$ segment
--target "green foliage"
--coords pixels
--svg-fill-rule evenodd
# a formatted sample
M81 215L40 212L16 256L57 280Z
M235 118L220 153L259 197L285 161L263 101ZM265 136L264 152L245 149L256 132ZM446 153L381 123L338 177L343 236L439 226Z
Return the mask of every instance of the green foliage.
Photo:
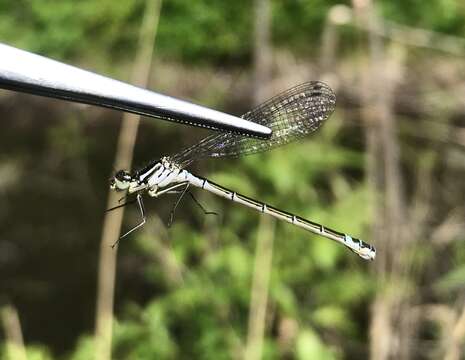
M389 0L380 2L382 13L389 19L397 21L404 24L462 36L465 34L465 14L463 10L463 5L460 0L441 0L429 1L427 6L423 6L425 3L421 0L411 0L407 1L399 0Z
M297 359L317 359L328 360L337 359L334 353L327 347L323 344L317 334L313 330L309 329L304 329L299 335L297 340L296 351Z
M281 47L297 49L300 53L304 53L308 55L313 55L316 53L315 48L317 47L328 12L332 6L343 3L349 5L351 1L329 0L301 0L291 1L279 0L272 2L273 6L273 36L276 43Z
M439 281L435 284L436 289L439 293L448 294L452 291L456 291L463 288L465 284L465 265L459 265L439 279Z
M69 356L70 360L85 360L89 359L93 357L95 353L95 346L93 338L87 335L86 336L82 336L77 342L76 351Z
M91 0L62 0L58 2L50 0L0 0L0 40L26 49L60 58L74 58L91 59L98 63L118 62L130 60L137 42L138 31L144 4L142 0L117 2L110 0L95 1ZM180 60L192 63L243 63L250 59L252 46L253 4L250 0L228 1L216 1L200 0L189 2L182 0L163 1L157 37L157 56ZM342 2L337 0L305 0L287 1L277 0L272 2L273 41L278 46L308 55L315 55L327 14L331 7ZM379 1L380 10L387 18L398 22L463 36L465 32L465 15L457 0L439 0L429 1L427 6L422 6L423 0L407 1ZM350 1L341 1L349 6Z
M41 345L31 345L26 348L26 358L29 360L52 360L53 358L49 350L45 346ZM12 351L8 349L7 343L2 343L4 344L0 344L0 358L7 360L15 360L15 354L17 354L17 348Z
M204 0L187 3L183 0L173 0L163 2L162 15L159 25L157 47L163 55L182 59L191 62L223 61L227 59L231 61L242 59L250 53L252 39L250 35L252 28L252 19L250 11L251 2L246 0L215 2Z
M155 358L166 359L176 357L228 359L238 354L238 344L246 341L246 334L256 236L259 214L217 198L209 198L208 208L214 208L222 214L221 218L207 219L208 226L198 229L187 225L184 219L177 219L170 234L170 247L182 274L182 283L168 285L167 276L170 269L158 261L150 262L146 274L149 281L164 288L146 307L122 317L115 328L115 358ZM299 329L294 340L296 358L336 359L338 353L318 334L322 330L334 331L356 338L365 332L358 324L351 309L359 307L370 297L372 286L359 260L351 253L337 245L289 225L278 223L274 238L274 252L271 278L269 306L274 308L274 321L289 317L298 320ZM345 230L361 234L367 221L366 190L363 185L352 185L344 181L343 170L362 167L360 154L338 145L339 123L335 117L313 139L265 154L245 157L235 173L227 170L211 174L212 179L247 195L253 196L315 220L334 224ZM160 237L146 232L139 236L140 249L149 255L165 246ZM276 338L267 336L265 348L266 358L275 358L279 347ZM327 180L335 174L344 185L331 185ZM337 188L338 201L334 204L327 200L335 196L333 188Z
M343 308L338 306L332 305L324 305L314 311L313 314L312 319L314 323L322 328L332 329L336 329L342 332L347 336L353 335L353 332L355 324L351 318L347 308Z
M247 338L256 242L260 215L239 205L205 194L199 194L200 202L221 215L204 218L185 203L174 225L168 232L161 226L136 233L121 249L122 273L129 268L138 270L123 286L138 281L145 298L117 305L117 320L114 325L114 359L171 359L176 358L227 359L240 356ZM103 195L114 149L108 141L116 141L116 131L102 130L103 145L91 140L82 121L71 116L40 126L28 124L26 115L20 137L2 139L3 150L21 146L20 154L2 153L0 172L4 191L9 188L8 199L2 202L0 215L21 221L21 226L9 226L4 237L11 240L12 253L28 253L11 275L21 299L49 302L54 289L56 269L78 269L80 277L75 286L91 304L84 311L93 316L95 284L88 280L95 277L95 261L104 203ZM276 223L273 232L273 255L264 346L264 358L340 359L345 345L336 346L332 340L346 337L351 344L365 345L367 337L366 317L375 286L365 263L341 246L284 223ZM373 219L369 191L362 177L364 158L361 149L344 144L341 118L337 112L314 137L275 151L226 162L207 175L213 180L248 196L354 235L366 235ZM145 1L81 0L0 0L0 41L53 57L106 65L113 71L123 71L121 64L132 61ZM163 2L156 43L156 56L170 61L209 66L249 64L252 52L253 1L167 0ZM329 8L341 2L334 0L276 0L272 2L273 45L306 56L315 56ZM388 20L465 36L465 13L458 0L420 1L383 0L375 3ZM465 252L458 241L452 257L454 263L435 284L436 293L444 297L462 289L465 281ZM79 337L74 351L63 357L78 360L92 358L95 350L91 335ZM157 140L138 145L144 156L153 156L154 143L161 150L172 141L163 131ZM285 319L295 324L290 341L290 349L282 350L280 327ZM30 345L27 349L30 359L47 360L54 358L49 349ZM417 266L432 262L435 255L428 245L414 253ZM29 266L39 277L24 285L17 270ZM220 104L229 92L223 87L210 97ZM46 211L23 212L31 203L46 204ZM157 213L170 205L169 198L153 205ZM431 156L423 159L425 168L433 167L438 158ZM73 326L91 331L90 319ZM40 254L40 261L29 263L29 253ZM36 161L38 148L45 153L43 162ZM65 304L63 314L73 313L74 308ZM449 107L448 96L439 100L444 107ZM420 161L415 157L408 166L412 168ZM172 81L161 74L160 83ZM49 239L60 237L60 245ZM159 135L161 125L151 134ZM189 78L181 80L186 83L196 81ZM354 43L344 45L352 51ZM2 343L1 356L7 351ZM28 203L18 210L15 205Z
M131 54L134 47L134 41L137 37L143 1L117 2L109 0L96 1L90 0L77 1L67 0L63 1L43 0L24 0L14 1L0 0L0 38L5 42L10 42L34 52L44 53L50 56L61 58L77 57L98 59L107 56L109 52L117 56L123 55L122 50L127 54Z

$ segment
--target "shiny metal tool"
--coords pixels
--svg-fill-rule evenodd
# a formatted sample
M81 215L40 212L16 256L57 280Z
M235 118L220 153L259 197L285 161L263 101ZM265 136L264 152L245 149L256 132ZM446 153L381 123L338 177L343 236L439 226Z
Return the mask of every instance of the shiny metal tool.
M41 56L0 43L0 88L18 91L121 110L179 123L263 138L271 137L271 131L268 127L198 105L154 92L84 70Z

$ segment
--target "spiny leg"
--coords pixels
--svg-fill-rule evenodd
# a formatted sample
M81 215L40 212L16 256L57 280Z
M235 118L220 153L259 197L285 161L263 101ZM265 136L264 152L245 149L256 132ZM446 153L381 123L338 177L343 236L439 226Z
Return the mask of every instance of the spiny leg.
M109 212L114 210L125 206L133 203L137 201L137 198L136 198L132 200L131 200L119 205L113 207L106 210L105 211L105 212ZM125 199L125 196L118 201L119 202L123 199Z
M188 191L188 193L196 205L198 205L205 215L218 215L218 213L211 211L206 210L202 204L196 199L191 191ZM184 193L180 196L183 196L185 192L185 190L179 190L181 191L175 190L171 190L166 193L168 194L179 194Z
M201 204L194 196L190 190L188 193L192 199L201 209L204 213L206 215L217 215L219 214L213 211L209 211L204 208Z
M136 199L139 209L141 215L141 219L142 219L140 223L131 229L119 238L112 246L113 249L117 244L118 244L120 240L128 235L142 226L146 223L146 217L145 210L141 194L137 194Z
M179 204L183 196L184 196L188 189L190 184L187 182L185 185L185 187L181 192L174 205L170 213L170 214L167 226L170 227L171 227L172 223L173 223L174 217L177 207Z

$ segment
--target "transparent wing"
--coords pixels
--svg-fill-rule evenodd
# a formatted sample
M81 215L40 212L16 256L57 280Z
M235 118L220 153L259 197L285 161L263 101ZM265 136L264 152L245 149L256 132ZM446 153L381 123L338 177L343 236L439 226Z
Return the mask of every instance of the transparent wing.
M312 81L294 87L266 101L242 116L242 118L264 125L272 129L273 133L269 139L261 140L229 133L214 134L203 139L198 143L170 157L175 162L182 167L186 167L192 162L200 158L233 156L246 155L270 150L296 140L317 130L321 125L334 111L336 99L335 94L329 86L322 82Z

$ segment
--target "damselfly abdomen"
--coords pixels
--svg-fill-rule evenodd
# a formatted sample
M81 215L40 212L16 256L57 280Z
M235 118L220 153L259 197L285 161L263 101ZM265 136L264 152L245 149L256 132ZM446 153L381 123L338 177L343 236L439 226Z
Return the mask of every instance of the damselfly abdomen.
M126 191L130 194L135 194L142 218L141 222L121 237L125 237L145 223L145 212L142 199L142 194L147 193L154 198L167 193L180 192L183 196L189 187L193 186L206 190L215 194L292 224L340 243L367 260L373 260L376 255L375 248L371 245L350 236L257 201L235 192L189 172L185 168L198 158L211 157L238 156L267 151L296 140L317 130L335 109L336 96L329 86L319 81L313 81L296 86L263 103L241 117L271 128L273 132L270 138L266 140L260 140L229 133L215 134L205 138L198 143L174 155L165 157L158 161L153 162L142 169L131 173L121 170L111 179L111 188L118 191Z

